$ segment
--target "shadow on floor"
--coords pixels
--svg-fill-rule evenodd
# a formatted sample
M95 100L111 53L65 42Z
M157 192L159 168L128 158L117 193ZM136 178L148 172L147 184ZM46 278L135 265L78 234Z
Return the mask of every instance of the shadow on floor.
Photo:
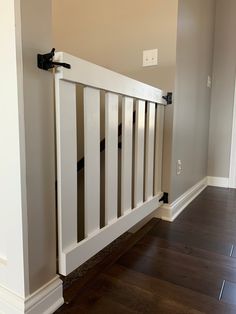
M57 313L141 313L168 313L172 314L209 313L236 313L236 248L234 249L236 242L236 190L211 187L207 187L184 211L172 224L154 219L135 235L128 237L127 242L124 241L120 248L116 250L90 272L87 277L78 280L65 290L65 297L66 303Z

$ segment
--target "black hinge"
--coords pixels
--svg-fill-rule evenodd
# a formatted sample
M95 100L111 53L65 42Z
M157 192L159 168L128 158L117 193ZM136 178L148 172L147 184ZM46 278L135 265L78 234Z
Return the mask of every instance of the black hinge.
M172 92L168 92L166 96L162 96L162 97L165 101L166 99L167 105L172 104Z
M164 202L162 203L168 204L168 193L166 192L164 192L162 198L158 201L160 202Z
M66 68L69 69L71 68L71 65L66 63L56 62L53 61L53 58L55 54L55 48L53 48L50 53L44 54L38 54L37 57L37 62L38 68L45 70L48 70L53 68L56 66L61 66Z

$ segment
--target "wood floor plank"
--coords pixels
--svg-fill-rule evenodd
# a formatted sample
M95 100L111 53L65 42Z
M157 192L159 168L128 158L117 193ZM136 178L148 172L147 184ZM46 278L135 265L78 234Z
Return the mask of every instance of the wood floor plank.
M196 222L182 221L177 221L175 222L176 223L171 225L171 229L183 232L190 234L191 233L198 234L202 237L214 240L216 242L220 243L224 243L230 246L231 247L236 241L236 230L231 229L228 225L229 224L221 224L221 226L217 226L214 224L210 224L202 223L200 224ZM224 230L224 232L221 231Z
M161 279L186 288L191 289L195 291L202 292L207 295L217 298L220 292L221 287L223 279L213 275L209 272L205 271L201 268L197 268L196 266L191 263L183 263L183 259L176 255L174 258L170 259L168 255L166 257L161 254L155 259L147 256L142 253L136 249L132 249L127 253L119 259L118 263L123 266L142 273L152 277Z
M191 230L187 231L180 228L178 229L173 228L170 223L165 222L161 222L158 228L150 230L151 235L167 239L170 241L183 243L194 247L211 251L221 254L229 256L231 250L232 244L228 242L224 241L218 237L216 240L214 236L205 235L201 233L202 232L197 233Z
M207 187L183 212L173 223L154 220L139 233L130 237L119 249L93 269L85 278L77 280L64 292L65 298L68 302L57 313L127 314L150 314L154 313L167 314L236 314L235 296L236 284L236 190L211 187ZM227 283L225 290L221 289L223 282ZM218 300L222 292L221 302Z
M230 209L227 209L227 207L220 207L218 208L215 206L210 205L209 209L205 206L200 206L200 202L198 206L198 204L196 204L188 209L187 212L185 212L176 219L176 222L180 222L187 221L198 224L205 223L206 223L212 226L228 226L229 228L233 228L235 224L236 220L235 211L236 211L235 204L236 203L229 205ZM222 219L222 209L224 212L224 219Z
M95 287L93 287L96 291L98 290L106 295L111 298L116 300L130 309L136 312L145 314L164 313L183 314L188 313L197 314L202 313L199 311L169 299L162 295L158 295L157 293L142 289L137 285L132 285L129 283L118 278L115 278L107 274L103 274Z
M150 292L154 293L155 296L161 296L164 298L172 300L177 303L183 304L189 308L194 309L203 313L226 314L236 313L236 307L232 305L224 304L220 302L216 299L194 291L157 278L151 277L145 274L132 270L120 265L114 264L106 273L108 275L118 279L123 282L127 282L131 285L139 287Z
M231 256L234 258L236 258L236 246L234 246L232 252Z
M171 250L168 248L163 248L159 246L146 246L139 243L129 252L133 252L133 251L151 258L154 260L161 261L166 264L166 266L178 263L178 265L182 265L186 268L199 273L205 278L207 275L207 278L218 278L221 283L224 279L231 280L232 282L236 282L236 270L235 266L231 267L217 263L214 261L210 261L205 258L195 256L191 254L187 254L175 250Z
M220 254L210 251L189 246L182 243L175 242L169 241L165 239L151 236L152 235L147 235L141 239L137 245L139 246L141 245L149 247L156 247L165 248L170 250L175 251L202 259L223 267L228 267L234 269L232 270L236 270L236 259L232 258L228 256ZM233 258L235 251L235 250L233 250L232 255Z
M90 314L88 313L95 314L103 314L107 313L118 314L124 313L131 314L137 314L138 312L132 310L113 299L106 296L103 291L96 291L88 288L85 293L81 294L80 298L74 300L74 302L64 306L60 313L76 314L83 313Z
M222 292L220 296L220 300L227 303L234 304L236 307L236 284L230 281L224 281L223 286Z

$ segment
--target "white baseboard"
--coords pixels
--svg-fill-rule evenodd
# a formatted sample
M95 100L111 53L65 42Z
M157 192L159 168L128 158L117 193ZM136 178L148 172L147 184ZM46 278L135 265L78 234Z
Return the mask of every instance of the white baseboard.
M52 314L64 303L63 294L62 282L57 275L56 277L44 286L25 299L2 287L0 287L0 313L3 314Z
M221 177L214 177L208 176L208 184L209 186L213 186L227 188L229 187L229 178Z
M206 177L191 188L188 190L172 203L170 204L165 204L158 210L157 215L156 217L166 221L173 222L182 211L186 208L188 204L194 200L207 186L207 181L208 183L207 177Z

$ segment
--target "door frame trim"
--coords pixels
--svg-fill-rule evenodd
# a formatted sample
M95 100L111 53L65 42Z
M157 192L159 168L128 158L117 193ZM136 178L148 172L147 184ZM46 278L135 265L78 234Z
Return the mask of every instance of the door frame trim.
M236 188L236 79L235 82L235 88L234 97L233 116L232 131L231 142L231 146L230 163L229 182L229 187L232 188Z

